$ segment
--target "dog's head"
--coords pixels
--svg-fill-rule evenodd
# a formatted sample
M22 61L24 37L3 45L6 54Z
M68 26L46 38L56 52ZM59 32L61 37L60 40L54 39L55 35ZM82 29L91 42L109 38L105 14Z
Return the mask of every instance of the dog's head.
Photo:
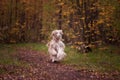
M62 36L63 32L62 30L54 30L53 32L52 30L51 36L53 39L58 40L62 40Z

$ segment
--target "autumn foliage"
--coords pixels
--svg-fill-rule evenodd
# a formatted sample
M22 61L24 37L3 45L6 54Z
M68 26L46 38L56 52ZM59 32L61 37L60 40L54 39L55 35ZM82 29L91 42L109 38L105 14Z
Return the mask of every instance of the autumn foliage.
M0 5L0 42L4 43L8 43L29 42L46 42L49 38L51 31L55 29L61 29L65 32L63 37L65 42L72 45L71 47L79 49L77 50L82 50L82 52L86 52L84 50L87 46L92 47L96 47L102 44L112 44L116 45L120 43L120 27L119 29L120 23L120 19L117 17L120 17L119 8L120 5L119 0L109 1L111 0L1 0Z

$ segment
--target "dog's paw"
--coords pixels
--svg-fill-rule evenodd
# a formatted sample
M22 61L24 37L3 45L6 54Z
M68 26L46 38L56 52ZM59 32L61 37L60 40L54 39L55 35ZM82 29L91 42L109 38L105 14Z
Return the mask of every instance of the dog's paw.
M59 61L53 60L52 59L52 63L59 63Z
M55 61L53 58L52 62L54 63Z

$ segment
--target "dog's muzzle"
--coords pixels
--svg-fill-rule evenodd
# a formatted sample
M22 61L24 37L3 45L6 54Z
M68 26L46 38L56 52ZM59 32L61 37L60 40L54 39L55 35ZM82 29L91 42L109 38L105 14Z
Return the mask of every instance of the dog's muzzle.
M59 34L58 35L57 33L56 38L58 41L61 37L61 35Z

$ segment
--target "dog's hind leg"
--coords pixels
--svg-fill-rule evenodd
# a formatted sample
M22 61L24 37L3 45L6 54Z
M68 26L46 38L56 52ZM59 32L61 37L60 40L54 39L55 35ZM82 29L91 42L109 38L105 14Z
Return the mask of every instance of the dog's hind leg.
M52 62L58 61L57 60L56 56L55 54L52 58Z

